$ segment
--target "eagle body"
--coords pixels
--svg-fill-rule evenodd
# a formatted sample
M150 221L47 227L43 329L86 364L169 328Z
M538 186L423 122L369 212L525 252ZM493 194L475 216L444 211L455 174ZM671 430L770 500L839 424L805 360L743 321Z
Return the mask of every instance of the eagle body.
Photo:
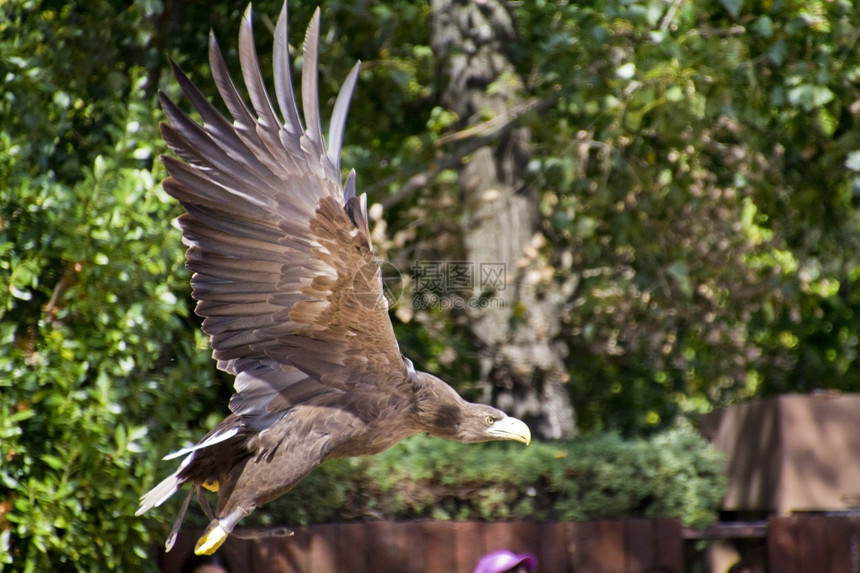
M440 378L417 370L400 352L388 314L376 255L371 244L365 195L356 195L354 170L342 180L339 157L349 101L359 73L359 63L349 73L335 103L326 143L322 133L317 92L317 45L319 34L319 10L314 14L305 37L302 74L303 125L293 90L289 61L285 3L276 27L273 60L277 111L264 86L253 42L250 5L240 28L239 53L244 83L252 105L248 107L229 74L214 36L210 36L209 58L215 83L231 118L223 117L174 63L174 72L182 90L203 121L198 124L166 96L159 94L168 121L160 129L173 154L161 158L170 175L162 187L187 210L179 219L192 276L192 294L219 368L235 376L229 415L197 443L164 458L183 458L178 469L142 497L138 515L163 503L187 483L191 486L167 542L168 551L174 542L192 494L196 492L211 521L194 551L212 554L241 520L259 505L282 496L326 459L377 454L417 432L465 442L500 440L531 441L527 425L487 405L468 403ZM213 513L201 488L217 491L218 501Z

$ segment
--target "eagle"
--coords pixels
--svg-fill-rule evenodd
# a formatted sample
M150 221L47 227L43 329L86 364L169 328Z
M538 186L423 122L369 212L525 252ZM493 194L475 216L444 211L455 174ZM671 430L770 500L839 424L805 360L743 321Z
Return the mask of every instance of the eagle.
M443 380L417 369L401 352L390 320L377 256L371 244L366 195L357 195L354 169L343 179L339 162L347 112L360 69L359 61L348 74L335 101L326 141L323 135L318 98L318 44L321 14L317 8L304 37L301 85L303 125L292 84L285 2L274 31L273 74L278 114L263 81L253 39L251 5L244 12L239 35L241 73L251 105L247 105L230 76L213 33L209 37L209 61L216 86L231 119L218 112L173 60L171 66L182 91L203 121L199 124L162 93L158 93L167 121L159 127L171 154L160 157L169 174L162 187L187 211L178 218L192 281L192 294L219 369L236 376L229 415L195 445L179 450L164 459L184 458L176 471L142 496L137 516L163 503L187 483L190 487L166 543L167 551L173 546L193 492L211 521L194 548L197 554L211 554L225 541L239 521L259 506L283 495L327 459L376 454L413 435L422 433L467 443L508 439L529 444L531 437L528 425L488 405L467 402ZM217 492L217 504L213 512L201 488Z

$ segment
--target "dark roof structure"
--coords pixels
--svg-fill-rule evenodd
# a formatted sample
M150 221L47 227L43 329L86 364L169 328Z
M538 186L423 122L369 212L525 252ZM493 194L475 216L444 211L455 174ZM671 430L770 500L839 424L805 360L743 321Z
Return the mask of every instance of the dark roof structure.
M187 483L191 487L166 545L172 547L193 491L212 520L196 546L196 553L213 553L241 520L258 506L283 495L326 459L377 453L412 435L422 432L464 442L502 440L531 441L528 426L493 407L466 402L444 381L415 369L400 352L388 314L379 271L380 262L372 250L365 195L357 196L354 170L342 181L339 158L349 102L361 65L349 72L335 104L326 144L322 133L317 86L319 11L314 14L305 37L302 80L303 126L291 83L285 4L275 31L273 64L276 100L281 120L264 86L253 41L250 5L244 15L238 39L243 80L252 106L248 107L231 78L214 37L210 37L209 55L213 78L232 119L219 113L174 63L174 71L183 91L202 119L201 126L163 94L159 95L169 123L162 124L162 134L175 156L161 158L171 176L162 185L188 211L179 218L197 307L219 368L235 376L235 392L229 403L231 413L197 444L165 458L185 457L177 470L142 497L138 515L164 502ZM217 506L212 513L201 487L217 491Z

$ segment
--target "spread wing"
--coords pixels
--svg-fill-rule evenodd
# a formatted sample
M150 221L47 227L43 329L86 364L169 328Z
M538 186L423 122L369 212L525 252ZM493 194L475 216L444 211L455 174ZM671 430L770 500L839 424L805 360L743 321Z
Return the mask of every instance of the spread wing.
M342 185L339 156L349 101L360 69L357 63L348 76L335 103L326 150L319 113L317 86L319 10L315 13L305 37L302 82L304 128L300 120L290 73L285 4L277 24L274 45L274 79L281 122L264 86L252 37L251 8L246 9L240 32L239 51L243 79L252 105L249 109L230 77L214 36L210 36L210 63L217 88L233 120L228 120L213 107L174 63L174 71L183 91L204 121L200 126L161 93L160 98L170 124L162 124L162 133L168 145L183 161L166 155L162 159L171 176L162 186L188 210L179 220L187 250L187 265L193 272L193 294L220 368L236 375L235 391L229 407L247 423L264 428L284 410L324 393L369 390L392 392L410 376L396 342L383 295L378 263L371 246L365 196L356 197L354 170Z

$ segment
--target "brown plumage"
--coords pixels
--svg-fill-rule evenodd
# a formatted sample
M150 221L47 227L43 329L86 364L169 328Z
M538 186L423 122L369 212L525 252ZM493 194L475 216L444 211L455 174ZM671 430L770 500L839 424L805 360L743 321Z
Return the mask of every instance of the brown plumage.
M212 520L195 551L210 554L223 542L239 520L260 505L283 495L326 459L377 453L408 437L421 432L464 442L503 440L531 441L527 425L494 408L464 401L449 385L429 374L415 371L410 361L401 355L384 302L377 258L371 245L365 195L356 196L354 170L342 184L339 159L348 103L358 76L359 63L350 72L335 103L326 149L321 129L317 89L317 45L319 34L319 10L314 14L305 37L302 82L304 128L299 118L290 75L285 4L275 30L274 73L277 102L284 121L279 120L263 84L252 36L250 5L243 18L239 39L242 74L253 108L248 108L228 74L214 37L210 37L209 54L213 77L233 121L223 118L174 63L174 71L183 91L204 121L200 126L161 93L160 98L169 123L162 124L162 135L175 155L161 158L171 176L162 185L187 211L180 219L195 298L219 368L236 376L230 414L196 445L167 457L185 456L178 470L142 497L138 515L164 502L186 482L192 486L167 542L170 549L193 491L203 498L200 486L219 491L215 514L202 504Z

